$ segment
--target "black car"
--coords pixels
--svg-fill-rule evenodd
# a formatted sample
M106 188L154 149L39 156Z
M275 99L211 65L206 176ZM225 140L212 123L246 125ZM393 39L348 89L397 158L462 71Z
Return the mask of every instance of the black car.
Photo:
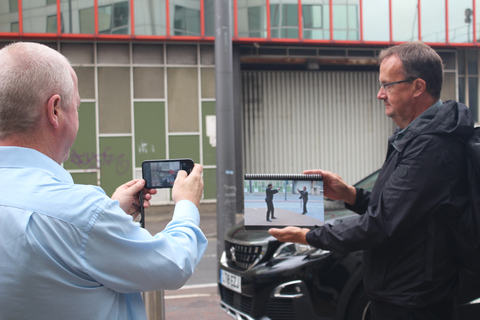
M282 243L270 236L266 230L246 230L242 221L225 234L225 249L219 261L219 288L222 309L234 318L240 320L282 320L303 319L359 320L369 319L369 300L363 289L362 264L362 251L342 254L295 243ZM464 274L461 280L462 286L455 313L455 319L480 319L480 275ZM347 219L355 219L359 216L344 208L343 202L325 200L325 217L326 223L334 224L341 223ZM368 190L372 189L379 172L377 171L354 185Z

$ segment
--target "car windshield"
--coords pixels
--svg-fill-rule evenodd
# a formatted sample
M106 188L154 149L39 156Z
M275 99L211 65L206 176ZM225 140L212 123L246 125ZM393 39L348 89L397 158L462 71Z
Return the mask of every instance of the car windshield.
M336 200L332 200L325 198L324 206L325 210L325 220L327 220L341 216L354 214L351 211L346 209L343 201ZM356 183L353 185L357 188L362 188L368 191L372 190L378 176L380 170L378 170Z
M353 185L358 188L362 188L368 191L372 191L374 185L379 173L379 170L378 170L355 184Z

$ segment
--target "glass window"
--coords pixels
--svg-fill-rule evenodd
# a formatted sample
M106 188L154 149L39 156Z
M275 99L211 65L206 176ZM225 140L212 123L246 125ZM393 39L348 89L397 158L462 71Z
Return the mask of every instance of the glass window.
M474 77L468 79L468 88L469 98L468 107L469 107L475 122L478 122L478 78Z
M94 0L61 0L60 7L61 11L62 25L62 33L73 33L77 34L79 33L94 34Z
M418 12L417 8L418 0L392 0L392 13L393 11L392 23L393 41L414 41L418 40Z
M333 21L334 39L339 40L359 40L360 38L359 33L358 4L347 4L343 5L333 5ZM351 3L357 1L348 1Z
M46 32L49 33L57 33L57 15L52 15L47 17L47 25Z
M441 93L441 97L440 97L442 101L452 100L456 100L456 74L453 72L445 72L444 77L444 79Z
M18 0L9 0L10 8L10 12L18 12Z
M468 74L471 75L477 75L478 73L478 54L477 50L467 50L468 56Z
M421 29L422 41L427 42L446 42L446 29L445 25L446 21L446 17L444 1L432 0L421 0Z
M449 1L448 6L448 10L449 28L448 32L449 36L449 41L453 43L458 43L473 42L473 27L472 4L472 0L458 0L454 1Z
M50 16L56 16L57 12L57 8L56 5L45 5L45 2L35 1L22 1L23 7L22 6L23 15L23 32L27 33L31 33L46 32L49 28L49 24L52 24L52 19L48 20ZM56 34L56 25L54 31Z
M271 36L273 38L298 38L298 4L279 4L271 4L270 7Z
M458 50L457 57L458 55L458 73L461 75L465 75L466 70L465 59L465 50Z
M323 11L323 5L302 5L303 27L303 37L306 39L328 39L330 35L325 33L325 27L328 31L328 26L324 26Z
M456 53L454 52L450 52L440 51L442 52L437 52L441 58L444 65L444 69L447 70L455 70L456 68Z
M237 1L238 8L237 12L238 26L238 37L254 37L265 38L267 37L266 16L266 0L247 0L243 1Z
M19 32L19 24L18 22L15 22L11 23L11 32Z
M362 10L363 16L363 36L364 40L369 41L390 41L389 7L389 1L377 0L363 0L362 4L364 9Z
M79 23L80 33L85 34L94 34L95 32L94 7L89 8L80 9L79 12ZM76 33L70 28L67 30L72 30L72 33Z
M465 96L466 85L465 84L465 77L458 77L458 101L463 103L466 104L467 104Z
M126 1L121 2L99 6L98 9L98 16L99 34L129 34L129 3L130 2Z
M205 36L209 36L211 37L215 36L215 10L214 6L215 0L204 0L204 22ZM232 33L233 31L233 22L234 24L233 17L233 13L232 16ZM232 11L233 9L233 3L232 5Z
M5 5L0 5L0 32L18 32L18 4L17 0L9 0L9 2L4 4Z
M130 34L129 2L125 1L110 3L112 1L99 1L98 10L98 32L101 34ZM95 30L94 13L94 8L93 7L86 7L79 10L80 22L80 33L87 34L93 34ZM71 26L66 30L71 30L75 33ZM65 8L69 8L69 4L66 4ZM68 21L71 21L72 17L71 15Z
M188 2L176 0L177 1L170 1L170 9L171 31L171 35L196 36L201 36L200 23L200 1L188 1ZM190 6L185 6L186 3Z
M476 7L475 15L477 24L477 26L480 21L480 0L475 0L475 9ZM480 29L478 26L476 29L476 34L477 42L479 38L480 40ZM473 20L473 18L471 19ZM473 21L471 22L473 23Z
M135 26L135 34L140 35L166 35L166 5L165 0L158 0L154 1L148 0L134 0Z

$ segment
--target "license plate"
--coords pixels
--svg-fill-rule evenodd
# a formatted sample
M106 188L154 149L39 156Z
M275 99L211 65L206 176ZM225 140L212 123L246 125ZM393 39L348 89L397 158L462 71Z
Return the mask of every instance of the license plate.
M233 274L222 269L220 269L220 283L226 287L237 292L241 293L241 277Z

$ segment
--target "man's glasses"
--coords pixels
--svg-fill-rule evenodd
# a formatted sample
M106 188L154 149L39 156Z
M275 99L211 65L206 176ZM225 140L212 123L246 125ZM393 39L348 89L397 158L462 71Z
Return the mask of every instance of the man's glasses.
M411 78L407 79L399 81L387 83L379 83L380 87L384 89L385 90L387 90L388 87L392 85L401 83L414 81L417 78Z

